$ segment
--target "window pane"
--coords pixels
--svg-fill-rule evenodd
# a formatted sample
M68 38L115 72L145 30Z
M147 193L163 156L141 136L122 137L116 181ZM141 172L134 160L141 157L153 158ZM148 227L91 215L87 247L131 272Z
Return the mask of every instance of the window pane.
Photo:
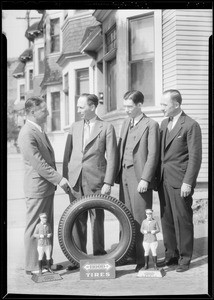
M51 52L58 52L60 49L60 37L58 36L52 36L51 41Z
M33 70L29 70L29 90L32 90L33 88Z
M60 31L60 27L59 24L60 26L59 22L59 18L55 18L57 19L51 19L50 22L51 29L50 30L50 34L53 35L58 35Z
M154 63L153 59L149 60L146 60L134 63L131 64L131 89L141 91L144 95L144 106L149 106L154 105L155 101L154 100Z
M55 93L51 93L51 101L52 119L52 131L60 130L61 128L60 110L60 92L53 92Z
M107 100L108 106L108 111L111 111L116 109L116 74L117 76L116 69L116 59L113 59L113 60L107 63L107 96L108 102Z
M21 85L20 86L20 100L25 100L25 85L23 84Z
M88 69L83 69L85 70L78 70L77 73L77 77L76 82L77 86L76 95L78 96L83 93L88 93L89 91L89 73Z
M141 59L147 55L148 55L154 52L154 31L153 16L148 16L143 18L131 21L131 41L130 39L131 45L131 60L134 60Z
M44 48L39 48L38 51L38 63L39 69L38 67L39 74L43 74L44 72Z
M113 27L113 28L109 30L106 34L106 53L107 53L112 49L116 48L116 26Z

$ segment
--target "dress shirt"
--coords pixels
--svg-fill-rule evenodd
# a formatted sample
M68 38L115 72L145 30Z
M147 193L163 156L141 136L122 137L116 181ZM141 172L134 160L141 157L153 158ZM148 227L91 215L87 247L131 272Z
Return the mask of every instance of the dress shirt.
M83 137L83 149L84 149L89 140L95 124L96 119L96 115L95 117L89 120L85 120L84 128Z
M39 131L43 133L44 132L41 127L41 126L34 122L28 119L26 121L34 125Z
M176 124L183 111L180 112L180 113L175 116L173 116L172 124L171 129L172 130Z
M143 113L141 114L135 118L133 118L133 126L136 126L137 124L143 116Z

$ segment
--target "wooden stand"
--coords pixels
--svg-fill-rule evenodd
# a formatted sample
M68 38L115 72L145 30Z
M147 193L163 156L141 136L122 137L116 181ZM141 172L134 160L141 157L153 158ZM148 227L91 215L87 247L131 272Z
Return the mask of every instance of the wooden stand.
M35 282L37 283L46 282L60 280L63 278L57 273L46 273L41 275L35 274L30 278Z
M166 271L165 273L164 269L160 268L162 269L154 270L140 270L137 275L137 277L162 277L166 275Z

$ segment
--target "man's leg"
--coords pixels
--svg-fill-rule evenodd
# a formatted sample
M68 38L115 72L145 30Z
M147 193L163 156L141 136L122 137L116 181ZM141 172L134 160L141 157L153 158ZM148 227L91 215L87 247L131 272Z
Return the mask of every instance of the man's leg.
M102 209L92 209L89 211L90 215L92 232L93 250L93 254L96 255L101 255L106 254L105 250L104 239L104 210Z
M169 191L169 186L163 182L162 181L160 187L158 191L160 201L161 217L162 228L163 234L163 238L165 249L165 256L166 262L174 258L176 262L178 258L178 253L176 235L174 221L170 198L174 196L170 195L171 191Z

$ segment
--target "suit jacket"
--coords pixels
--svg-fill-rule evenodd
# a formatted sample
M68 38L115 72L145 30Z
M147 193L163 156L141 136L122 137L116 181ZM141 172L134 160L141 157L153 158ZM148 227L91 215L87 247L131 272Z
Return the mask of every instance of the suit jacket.
M183 182L190 185L194 188L196 184L196 180L200 169L202 157L202 151L201 130L199 124L183 112L182 113L175 126L170 133L170 136L165 143L167 131L168 120L166 119L162 121L160 129L161 135L161 179L164 171L164 175L171 186L175 188L180 188Z
M160 138L159 131L159 126L157 122L149 118L143 113L143 117L136 126L137 126L136 132L136 136L133 151L133 158L134 168L137 180L139 181L143 179L149 182L149 188L155 188L155 174L159 159ZM122 164L123 156L126 144L126 140L129 129L130 122L130 118L126 118L122 126L121 132L118 144L119 160L119 166L118 175L116 181L118 183L120 182L121 178Z
M94 126L90 139L83 150L83 140L84 120L81 120L72 124L67 138L64 155L63 164L63 176L68 179L73 188L76 184L81 172L82 171L87 179L88 187L94 192L102 188L103 184L106 183L112 185L114 184L115 175L117 163L117 142L114 127L110 123L102 121L101 119L97 117Z
M43 133L42 133L32 124L26 121L25 125L24 125L20 131L18 139L18 143L23 157L25 167L24 184L24 188L25 196L31 198L39 198L48 196L54 193L57 184L61 181L62 177L56 170L55 162L54 151L50 143L46 139Z

